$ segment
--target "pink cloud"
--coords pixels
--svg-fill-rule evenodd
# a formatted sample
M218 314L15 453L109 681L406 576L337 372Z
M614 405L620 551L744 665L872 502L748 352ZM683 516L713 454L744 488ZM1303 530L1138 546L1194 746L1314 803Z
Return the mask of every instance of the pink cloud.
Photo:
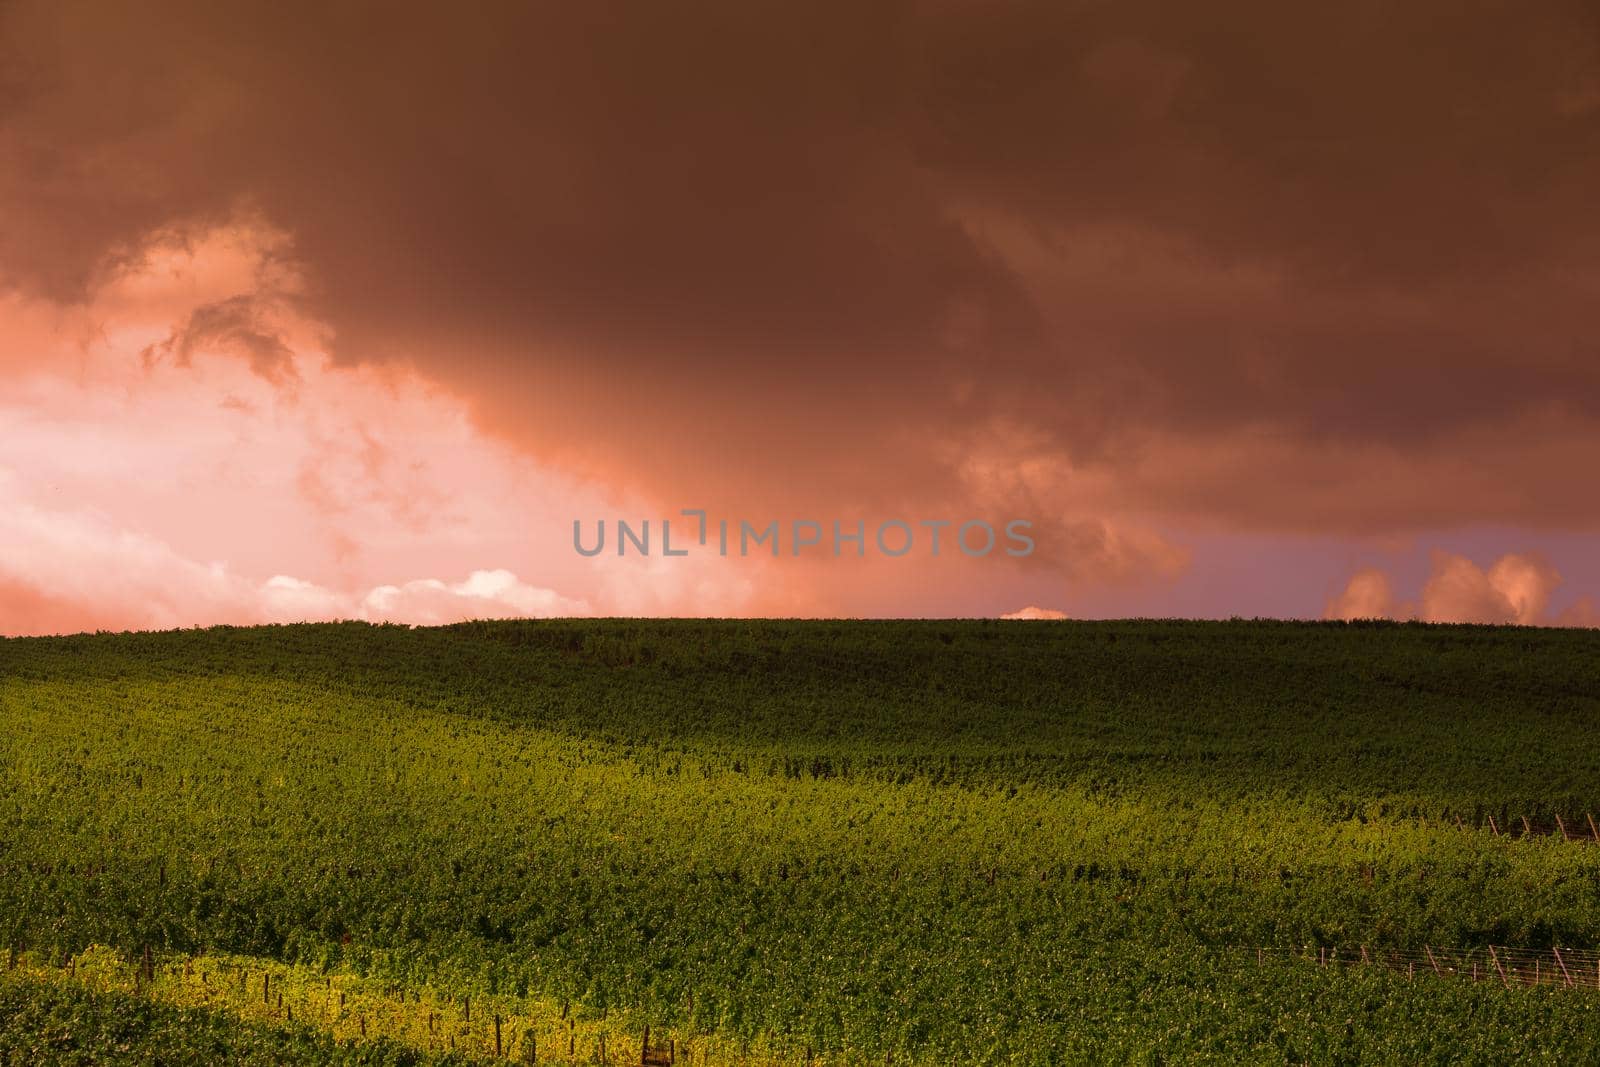
M1327 604L1325 618L1417 618L1428 622L1535 625L1587 625L1587 598L1553 618L1548 611L1549 599L1562 582L1562 577L1543 557L1528 553L1506 553L1485 569L1464 556L1438 550L1433 554L1431 571L1420 593L1420 605L1397 603L1389 576L1378 568L1366 568L1353 575L1341 592Z
M1600 628L1600 609L1592 597L1584 596L1562 611L1555 620L1556 625L1561 626L1583 628Z
M134 267L112 277L77 314L14 296L0 297L0 315L15 363L0 386L0 633L351 618L426 623L481 617L614 613L656 605L661 591L677 591L710 611L737 613L752 592L751 575L716 568L713 560L680 565L659 589L637 590L654 578L631 560L582 559L565 542L572 517L645 512L644 500L582 482L536 462L476 427L466 403L406 368L339 367L323 352L321 325L297 317L271 295L295 284L280 272L277 237L243 224L158 248Z
M659 518L710 500L660 500L661 487L629 476L587 479L484 427L471 400L440 387L403 358L349 365L329 356L329 327L297 309L300 289L284 236L248 217L226 226L153 240L138 258L104 274L81 308L0 294L7 374L0 378L0 504L8 553L0 562L0 620L10 632L106 625L137 627L333 618L429 622L488 615L965 614L1000 596L1026 598L1025 573L1049 582L1052 596L1071 584L1169 581L1188 568L1188 552L1137 516L1123 516L1103 493L1105 472L1067 464L1046 447L1012 452L1017 432L992 428L941 446L963 493L939 506L953 517L1032 518L1039 553L1025 567L1012 560L869 560L580 557L569 543L572 519ZM753 520L791 519L781 493L740 502ZM566 417L534 403L522 413L529 425Z
M1030 605L1016 611L1003 614L999 617L1006 620L1041 621L1048 620L1063 620L1069 617L1065 612Z
M593 614L587 602L567 598L547 589L536 588L523 583L509 570L476 571L463 582L450 584L434 579L413 580L402 586L383 586L370 591L362 602L361 617L374 621L394 621L421 624L439 624L477 618L554 617Z
M1544 618L1551 594L1562 582L1562 576L1542 557L1524 554L1507 554L1496 561L1487 573L1488 584L1511 609L1511 620L1524 625L1535 624Z
M1353 575L1342 592L1329 602L1324 614L1325 618L1347 620L1369 618L1392 618L1395 613L1395 602L1389 577L1377 568L1366 568Z
M330 589L296 577L277 575L259 583L219 562L203 563L182 557L166 545L92 514L44 510L15 498L15 476L0 477L0 540L9 550L0 564L0 622L8 634L47 633L94 628L166 628L223 623L297 622L342 619L434 624L481 618L592 615L589 603L524 583L508 570L476 571L457 584L427 578L355 592Z

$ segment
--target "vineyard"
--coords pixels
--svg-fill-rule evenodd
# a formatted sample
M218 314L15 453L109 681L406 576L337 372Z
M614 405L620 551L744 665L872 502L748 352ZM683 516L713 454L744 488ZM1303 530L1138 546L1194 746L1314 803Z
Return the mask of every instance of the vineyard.
M344 624L0 641L0 1062L299 1062L1050 1063L1096 1061L1600 1061L1600 832L1600 632L1391 624L559 621L414 628Z

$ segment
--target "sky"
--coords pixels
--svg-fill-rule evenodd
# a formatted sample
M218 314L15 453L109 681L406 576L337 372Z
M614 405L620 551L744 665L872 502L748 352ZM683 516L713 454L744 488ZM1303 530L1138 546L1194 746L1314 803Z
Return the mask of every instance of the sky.
M0 634L353 618L419 624L498 616L618 615L1379 617L1582 626L1600 625L1600 209L1600 9L1589 3L942 2L686 3L95 3L0 2ZM662 555L661 522L679 539L697 519L781 527L780 553ZM1001 545L984 556L930 548L927 521L990 523ZM653 553L615 554L617 520L654 528ZM904 556L879 550L873 531L898 520L916 537ZM1028 555L1004 552L1010 520L1030 522ZM593 558L573 547L605 520L613 540ZM795 520L816 522L822 543L792 551ZM834 554L832 524L867 533Z

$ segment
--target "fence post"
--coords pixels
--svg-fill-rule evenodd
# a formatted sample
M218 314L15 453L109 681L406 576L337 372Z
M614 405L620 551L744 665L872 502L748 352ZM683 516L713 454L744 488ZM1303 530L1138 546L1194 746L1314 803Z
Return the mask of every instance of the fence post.
M1571 976L1567 969L1559 951L1559 948L1553 945L1552 951L1564 977L1565 984L1570 987L1574 984Z
M1509 982L1503 969L1493 946L1489 944L1488 948L1494 965L1502 980L1503 985L1509 987Z

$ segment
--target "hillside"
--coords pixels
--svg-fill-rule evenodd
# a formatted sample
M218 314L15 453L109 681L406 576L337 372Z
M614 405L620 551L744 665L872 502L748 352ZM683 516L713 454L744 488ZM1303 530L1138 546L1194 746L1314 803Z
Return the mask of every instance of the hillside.
M1434 951L1489 966L1488 947L1585 953L1600 947L1600 847L1575 839L1600 802L1600 632L1379 624L600 621L475 623L432 630L340 624L0 641L0 930L11 964L0 981L0 1050L20 1059L49 1014L54 1041L33 1054L67 1060L109 1013L126 1022L119 1043L226 1039L319 1063L333 1046L367 1063L494 1055L492 1021L500 1017L502 1056L638 1061L644 1026L682 1062L1041 1062L1142 1058L1253 1060L1600 1058L1596 989L1479 981L1315 962Z

